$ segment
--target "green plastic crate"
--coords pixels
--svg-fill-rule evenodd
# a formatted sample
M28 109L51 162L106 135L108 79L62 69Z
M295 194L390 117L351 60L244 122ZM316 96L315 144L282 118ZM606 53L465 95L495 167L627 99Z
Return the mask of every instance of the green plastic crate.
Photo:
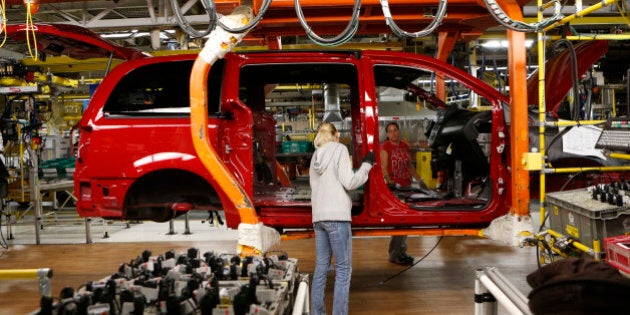
M282 152L285 153L304 153L313 152L314 148L312 142L308 141L285 141L283 142L282 143Z
M41 162L39 175L44 178L55 177L72 177L75 166L76 160L73 156L73 158L63 158L53 159Z

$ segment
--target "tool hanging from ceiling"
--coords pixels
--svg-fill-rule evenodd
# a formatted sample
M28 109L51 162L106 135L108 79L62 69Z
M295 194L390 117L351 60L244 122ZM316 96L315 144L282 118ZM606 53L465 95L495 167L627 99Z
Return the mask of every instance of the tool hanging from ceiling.
M355 0L353 8L352 18L342 33L332 38L323 38L314 33L307 23L302 11L301 5L299 0L295 0L295 8L298 19L306 32L307 37L316 43L322 46L335 46L343 44L352 38L358 29L359 23L359 16L361 5L361 0Z
M224 24L221 20L222 14L218 13L213 0L200 0L201 5L206 12L209 18L209 23L207 28L203 31L199 31L192 27L190 23L186 19L184 15L194 5L195 1L190 1L180 7L177 0L170 0L173 11L179 26L191 37L196 38L207 36L217 25L228 32L235 33L241 33L249 31L257 25L264 15L271 3L271 0L263 0L258 15L253 18L248 24L243 26L234 28Z
M496 0L483 0L490 13L495 19L498 22L505 27L511 30L523 32L538 32L559 21L564 17L561 13L562 5L559 0L553 0L543 5L540 9L544 10L554 5L554 14L550 17L539 22L529 24L524 22L511 19L500 6Z
M182 6L178 5L178 0L170 0L173 11L179 25L187 34L194 38L207 36L217 25L229 32L234 33L242 33L250 30L255 27L264 16L271 3L271 0L263 0L257 16L247 25L237 28L231 28L221 23L220 18L222 15L217 12L216 6L213 0L201 0L201 5L209 18L208 25L205 30L200 31L192 27L191 23L186 19L185 15L193 6L195 2L188 2ZM345 29L339 34L330 38L324 38L315 33L308 23L303 11L300 0L294 0L294 5L297 17L308 38L315 43L322 46L337 46L345 43L351 39L356 33L359 27L359 20L361 9L361 0L354 0L352 15ZM402 30L395 22L390 11L388 0L380 0L381 5L386 23L395 34L401 37L419 38L427 36L435 31L441 24L446 15L447 5L447 0L440 0L436 13L432 21L423 30L413 33Z
M399 28L393 19L391 14L389 8L388 0L380 0L384 16L386 20L386 24L390 27L395 34L401 37L410 37L415 38L424 37L434 32L441 23L443 19L446 14L447 0L440 0L436 15L432 22L424 29L420 31L413 33L409 33Z

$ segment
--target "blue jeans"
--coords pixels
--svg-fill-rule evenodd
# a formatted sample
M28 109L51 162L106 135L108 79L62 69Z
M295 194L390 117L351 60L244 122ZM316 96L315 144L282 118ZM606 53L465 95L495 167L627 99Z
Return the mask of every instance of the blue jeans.
M335 278L333 304L333 315L348 315L348 310L349 294L352 266L351 222L342 221L322 221L313 223L315 233L316 247L316 261L311 290L311 297L312 315L326 315L325 293L327 274L331 261L331 254L334 256L336 273Z

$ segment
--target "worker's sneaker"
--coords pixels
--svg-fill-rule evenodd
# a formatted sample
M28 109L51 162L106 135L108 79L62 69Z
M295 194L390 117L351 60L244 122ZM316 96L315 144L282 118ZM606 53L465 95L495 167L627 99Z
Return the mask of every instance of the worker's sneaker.
M392 264L393 263L401 265L410 265L414 263L414 259L413 257L406 254L401 254L400 256L396 258L391 258L391 256L389 260Z

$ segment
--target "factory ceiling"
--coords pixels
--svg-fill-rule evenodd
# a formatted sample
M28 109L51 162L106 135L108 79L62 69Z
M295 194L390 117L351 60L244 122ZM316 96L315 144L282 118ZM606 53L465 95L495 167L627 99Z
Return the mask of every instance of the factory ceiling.
M172 9L170 0L65 1L61 0L40 0L37 12L32 15L33 23L61 23L85 27L125 47L133 47L154 54L173 49L196 49L202 44L203 39L195 39L182 32ZM355 36L348 44L353 48L399 49L434 55L436 44L435 36L413 39L402 39L394 35L385 22L380 2L376 0L362 0L359 27ZM315 47L305 35L305 31L298 20L293 0L273 0L260 23L250 32L244 44L255 49L265 45L281 43L283 49L299 47ZM486 10L481 0L449 0L444 18L436 32L456 32L460 45L476 40L477 48L485 40L505 38L505 30ZM340 33L349 22L353 9L351 0L301 0L303 14L314 32L328 36ZM391 13L400 28L412 32L420 30L431 22L438 7L437 0L389 0ZM619 13L619 9L627 6L610 5L571 23L572 31L584 34L628 34L628 20ZM200 6L200 0L174 0L185 10L190 4L190 8L185 14L185 18L191 25L204 29L208 23L208 17ZM611 70L626 71L618 64L625 62L625 68L629 67L627 55L629 40L613 41L607 55ZM28 17L26 8L21 0L7 0L4 18L8 24L25 23ZM24 44L8 41L0 50L0 56L17 59L26 57ZM243 1L231 0L215 0L216 10L222 14L228 14ZM535 1L521 0L525 22L534 22L536 11ZM506 50L485 48L485 53L501 65L505 64ZM569 15L576 12L575 5L563 6L562 14ZM321 6L322 3L336 4L335 10ZM467 54L471 49L461 45L460 53ZM262 0L253 0L253 7L260 8ZM535 33L528 33L528 38L535 39ZM582 3L584 7L598 2ZM530 50L535 54L535 47Z

